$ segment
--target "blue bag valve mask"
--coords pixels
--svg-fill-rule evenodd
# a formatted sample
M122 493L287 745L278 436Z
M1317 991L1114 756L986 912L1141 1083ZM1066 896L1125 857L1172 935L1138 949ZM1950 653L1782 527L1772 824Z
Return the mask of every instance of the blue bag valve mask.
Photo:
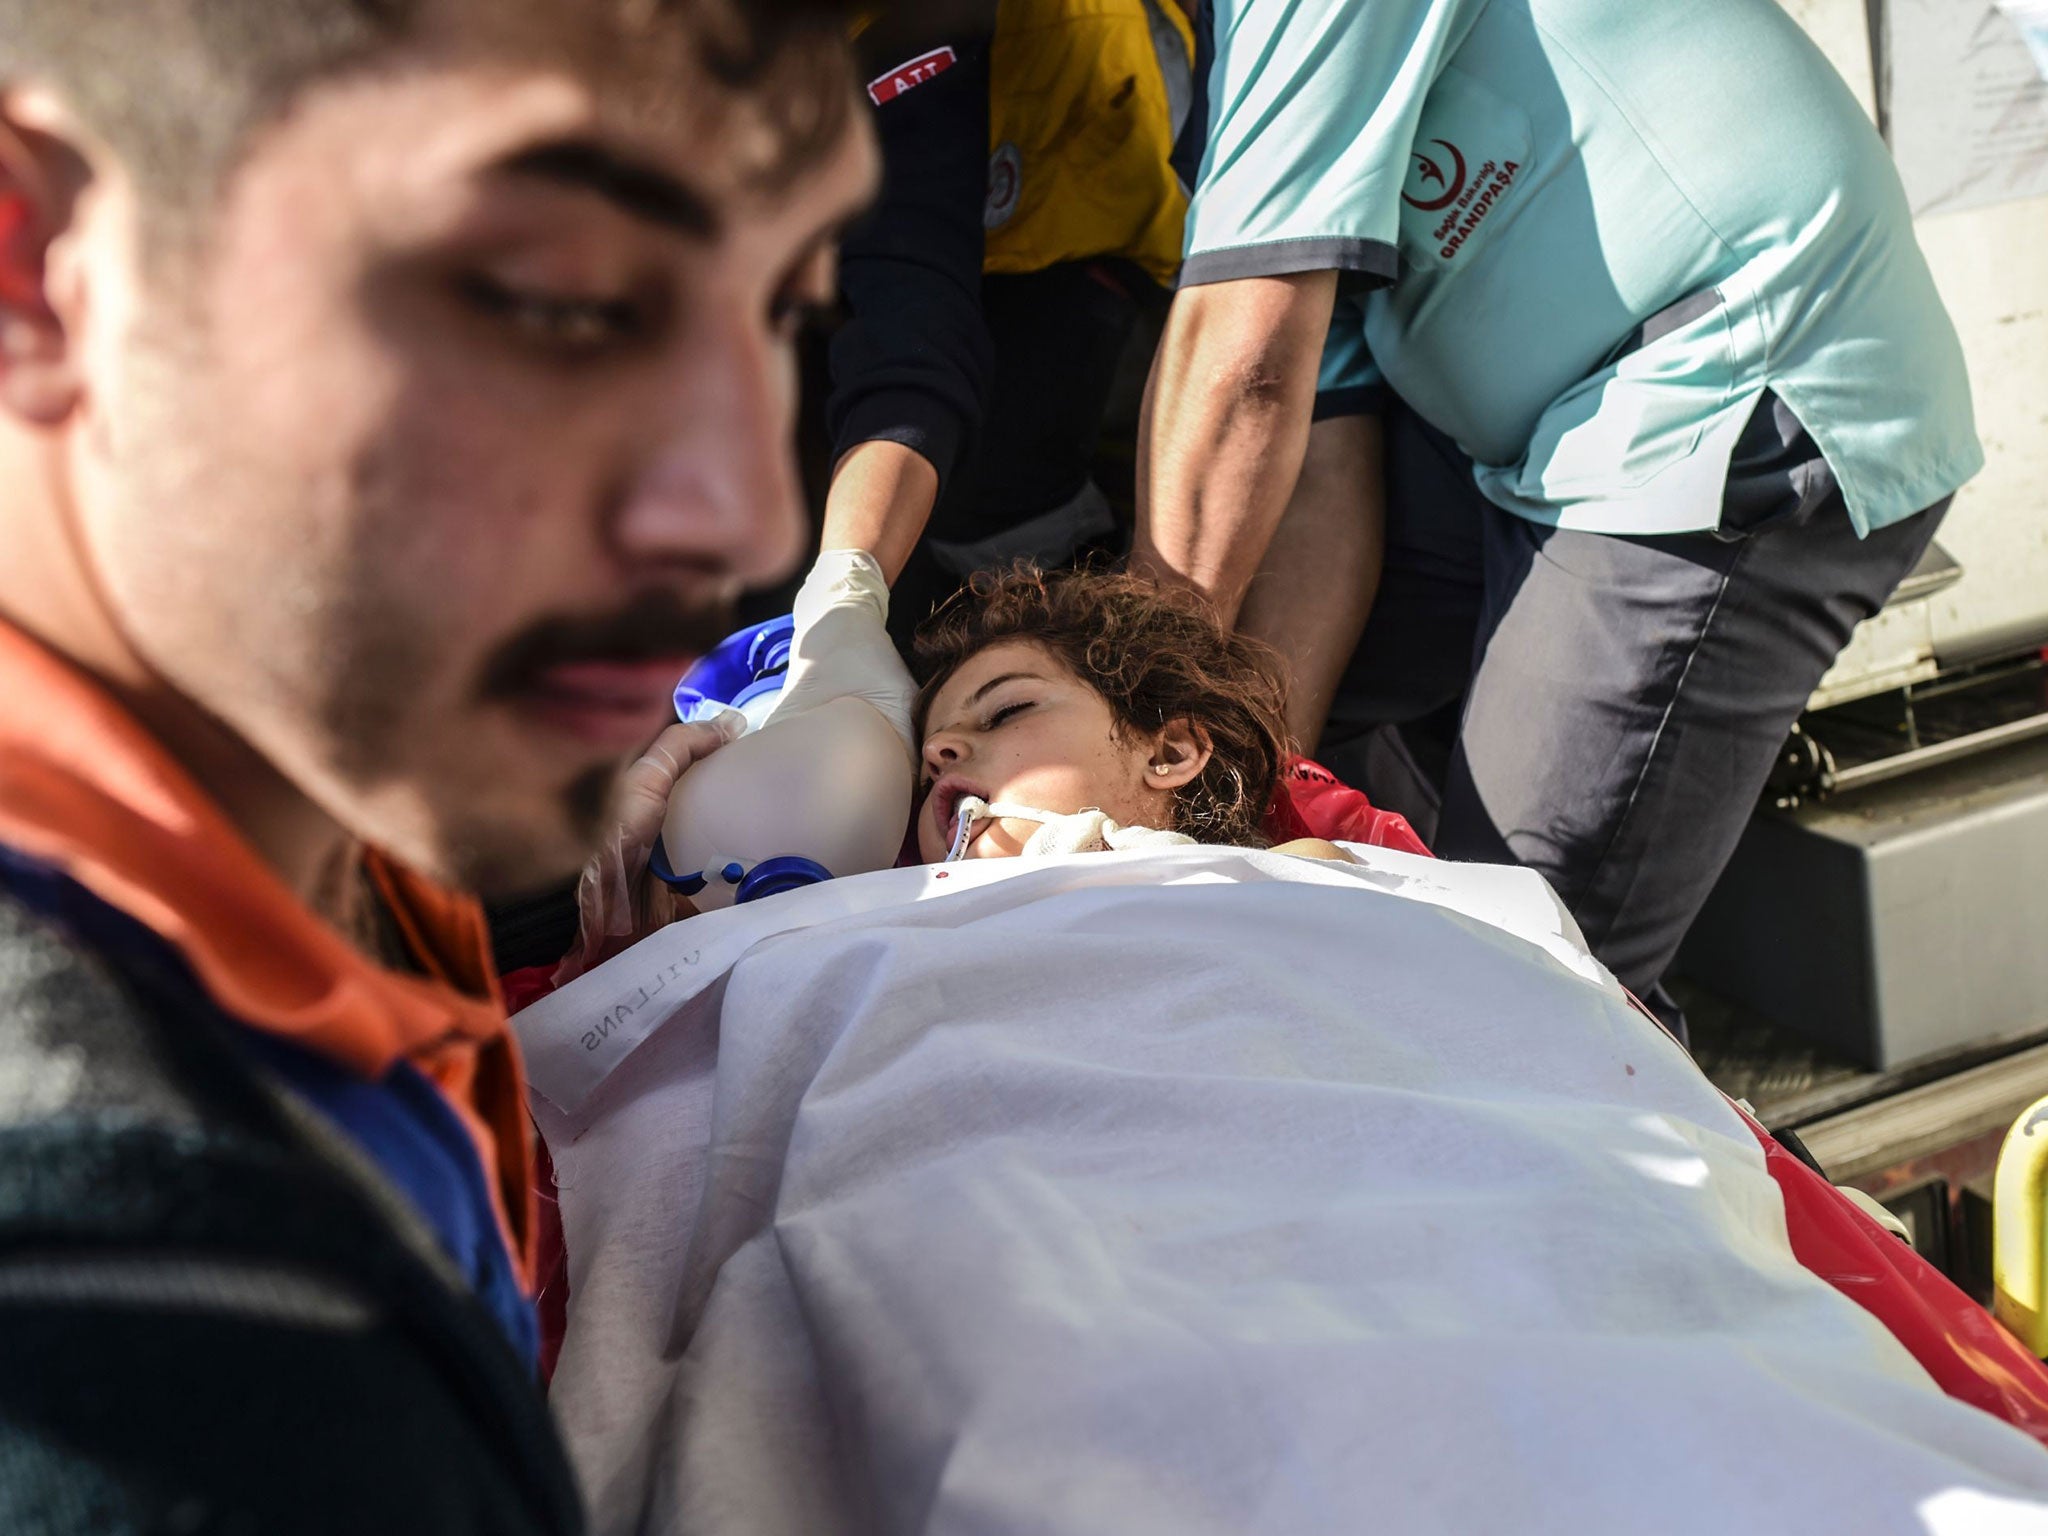
M679 717L706 718L731 705L748 717L747 733L691 767L676 784L651 871L703 907L722 906L893 863L907 821L915 774L909 719L914 688L885 632L887 589L878 565L863 551L829 551L819 557L790 616L738 631L692 668L676 692Z

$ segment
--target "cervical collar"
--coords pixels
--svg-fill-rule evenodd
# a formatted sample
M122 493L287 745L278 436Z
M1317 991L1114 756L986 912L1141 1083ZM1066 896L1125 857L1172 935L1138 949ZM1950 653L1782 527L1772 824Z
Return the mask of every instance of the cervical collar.
M1024 820L1039 823L1041 828L1024 844L1020 856L1028 857L1135 848L1191 845L1196 840L1180 833L1141 827L1124 827L1094 807L1070 814L1053 813L1007 802L989 802L968 794L958 804L955 836L946 863L963 858L977 824L996 819Z

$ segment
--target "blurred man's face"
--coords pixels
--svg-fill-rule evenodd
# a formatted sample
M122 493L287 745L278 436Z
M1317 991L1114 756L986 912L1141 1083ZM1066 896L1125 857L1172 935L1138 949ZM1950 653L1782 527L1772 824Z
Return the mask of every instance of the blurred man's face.
M436 0L421 36L368 74L318 83L252 144L191 264L140 277L112 218L86 226L97 314L82 403L63 450L79 541L116 623L141 660L253 747L344 827L430 872L494 894L573 871L588 849L616 766L664 723L674 679L728 624L737 591L782 576L800 556L801 521L789 444L795 391L792 336L804 306L831 297L834 231L867 197L875 173L869 132L854 111L824 151L796 165L764 101L712 86L676 25L628 39L590 18L604 6Z

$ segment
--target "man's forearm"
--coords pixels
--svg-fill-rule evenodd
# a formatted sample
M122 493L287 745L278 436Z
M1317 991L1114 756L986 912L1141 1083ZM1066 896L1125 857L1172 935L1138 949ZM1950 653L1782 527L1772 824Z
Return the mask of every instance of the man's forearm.
M1274 647L1285 661L1289 680L1287 717L1291 735L1303 751L1314 755L1340 682L1369 617L1381 573L1385 543L1384 446L1381 420L1369 414L1325 419L1312 428L1295 493L1265 553L1261 566L1237 617L1239 630Z
M933 465L913 449L892 441L874 440L857 444L843 456L835 471L827 500L821 544L822 549L861 549L873 554L890 583L896 580L925 529L938 493L938 475Z
M1321 355L1335 293L1335 273L1321 272L1274 278L1250 278L1186 289L1176 295L1148 386L1140 446L1137 537L1132 564L1157 578L1187 581L1212 597L1226 622L1232 621L1292 493L1306 445Z

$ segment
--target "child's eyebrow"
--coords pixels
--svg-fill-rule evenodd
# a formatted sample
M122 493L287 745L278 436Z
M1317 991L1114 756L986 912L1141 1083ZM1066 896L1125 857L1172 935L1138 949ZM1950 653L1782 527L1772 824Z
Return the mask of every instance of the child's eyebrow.
M967 707L972 707L997 687L1007 682L1021 679L1042 681L1046 680L1041 674L1020 671L1003 674L991 680L975 691L965 702Z

